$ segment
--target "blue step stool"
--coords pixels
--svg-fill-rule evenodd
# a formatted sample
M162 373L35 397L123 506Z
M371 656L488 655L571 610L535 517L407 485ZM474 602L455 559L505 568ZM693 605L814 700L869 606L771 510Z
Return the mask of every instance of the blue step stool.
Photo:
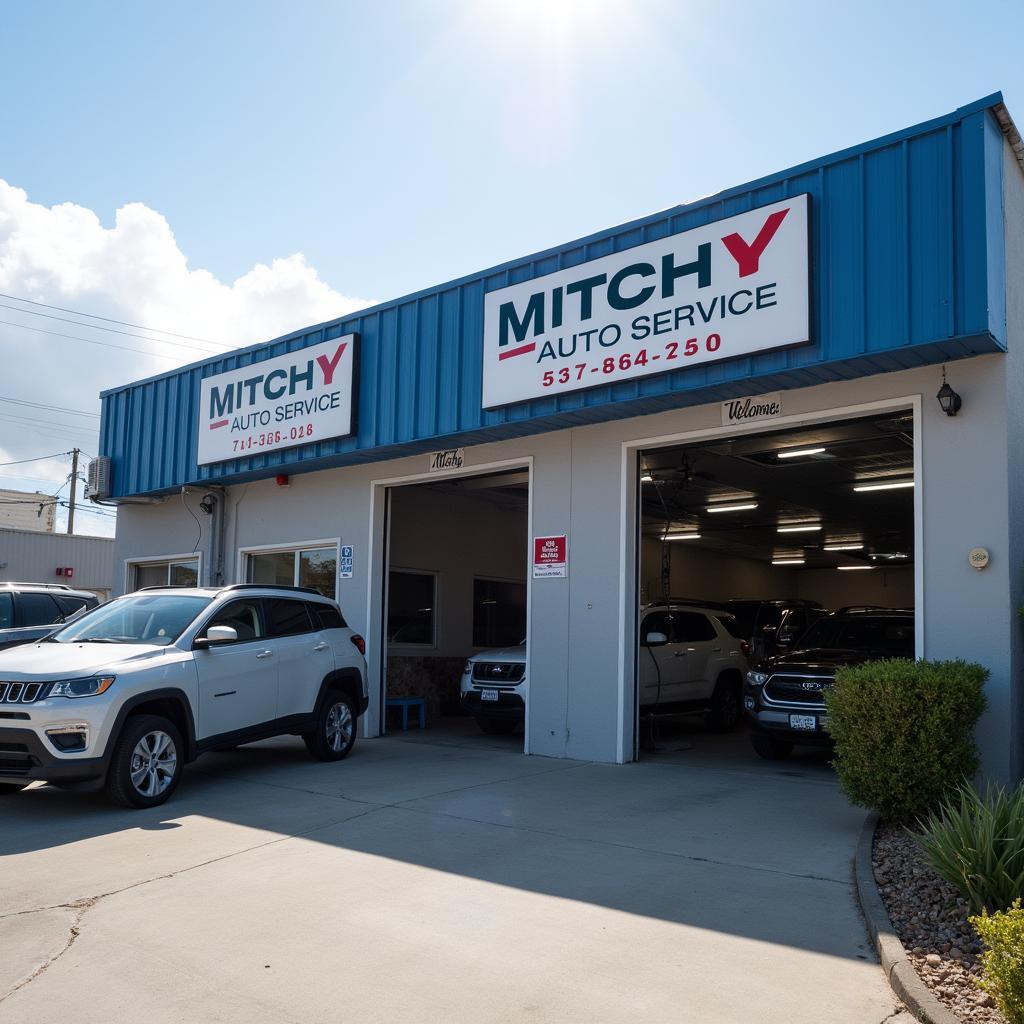
M385 708L400 708L402 715L402 731L408 731L410 708L417 708L419 715L419 729L423 730L425 726L425 699L416 697L395 697L385 699Z

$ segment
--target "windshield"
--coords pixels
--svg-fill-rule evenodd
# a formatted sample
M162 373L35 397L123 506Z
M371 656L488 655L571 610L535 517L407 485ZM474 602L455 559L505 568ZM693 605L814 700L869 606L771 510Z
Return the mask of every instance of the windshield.
M165 646L174 642L211 601L209 597L174 595L135 595L118 599L93 610L58 632L50 639L60 643L115 643Z
M846 649L878 651L900 657L914 657L914 623L912 618L877 617L823 618L809 628L799 642L802 649Z

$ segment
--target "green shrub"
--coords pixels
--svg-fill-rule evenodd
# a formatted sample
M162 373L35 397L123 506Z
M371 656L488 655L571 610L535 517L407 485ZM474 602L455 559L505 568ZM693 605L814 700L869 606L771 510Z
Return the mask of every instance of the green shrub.
M979 764L973 729L985 706L983 688L989 672L981 666L960 661L941 662L890 660L873 662L837 670L835 685L825 695L831 721L830 731L836 745L836 767L842 789L854 804L877 810L886 820L909 823L934 808L948 791L976 771Z
M988 948L982 955L983 977L980 985L994 998L999 1010L1010 1024L1024 1024L1024 910L1021 906L1021 900L1017 898L1009 910L970 918L971 922Z
M1006 910L1014 900L1024 896L1024 784L1009 792L1001 786L989 786L982 795L966 784L958 788L921 822L921 831L913 834L927 860L937 873L955 886L968 902L973 912Z

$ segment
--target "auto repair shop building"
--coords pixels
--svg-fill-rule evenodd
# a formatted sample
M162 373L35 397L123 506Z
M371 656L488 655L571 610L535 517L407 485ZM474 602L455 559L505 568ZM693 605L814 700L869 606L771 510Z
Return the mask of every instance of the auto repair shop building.
M371 700L363 731L380 734L385 694L429 676L438 710L451 710L437 681L469 654L512 636L520 603L527 637L526 752L625 763L638 753L638 608L661 596L813 599L827 608L863 604L914 608L918 657L975 659L992 672L979 737L988 771L1006 779L1024 771L1024 653L1018 612L1024 594L1024 148L998 93L940 118L741 186L335 320L105 392L95 492L118 505L115 585L120 591L157 583L308 582L336 595L351 626L366 636Z

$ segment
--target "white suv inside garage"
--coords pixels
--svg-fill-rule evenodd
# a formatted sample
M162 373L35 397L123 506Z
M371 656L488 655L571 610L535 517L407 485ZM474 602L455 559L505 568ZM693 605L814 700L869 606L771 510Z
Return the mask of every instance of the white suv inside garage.
M749 644L737 634L740 630L733 615L723 610L681 602L669 602L647 606L641 613L639 664L640 713L671 713L704 712L708 726L716 731L731 732L740 721L743 683L748 669Z

